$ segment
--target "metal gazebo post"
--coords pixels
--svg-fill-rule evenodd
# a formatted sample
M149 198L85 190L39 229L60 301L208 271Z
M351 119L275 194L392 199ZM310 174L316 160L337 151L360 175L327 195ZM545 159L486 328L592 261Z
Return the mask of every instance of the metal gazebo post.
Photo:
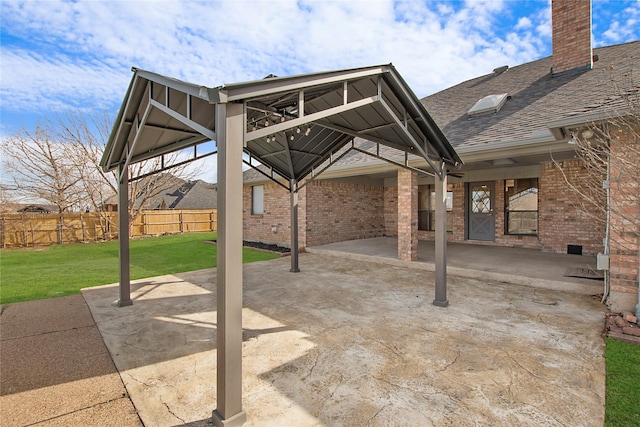
M130 256L129 233L128 185L128 166L126 162L121 164L118 169L118 230L120 273L119 288L119 299L117 304L120 307L133 305L130 296Z
M433 304L437 306L444 307L448 306L447 293L447 275L446 254L447 244L446 217L447 177L447 170L444 162L440 162L440 171L435 173L436 204L435 208L436 212L435 227L435 258L436 272L435 297Z
M245 119L243 103L218 103L216 107L216 131L218 174L218 194L217 279L217 407L212 413L214 425L229 427L241 426L247 419L242 407L242 303L243 276L242 255L242 196L243 192L242 159Z
M290 180L291 224L291 265L290 272L299 272L299 264L298 257L299 259L298 227L298 206L299 202L298 193L298 183L296 179Z

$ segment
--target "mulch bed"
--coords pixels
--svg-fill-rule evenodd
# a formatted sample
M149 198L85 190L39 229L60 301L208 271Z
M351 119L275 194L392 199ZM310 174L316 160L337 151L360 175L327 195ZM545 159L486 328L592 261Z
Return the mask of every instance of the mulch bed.
M286 255L290 255L292 249L274 244L268 244L260 242L255 242L247 241L243 240L243 247L248 247L259 250L272 253L279 254L283 256ZM217 240L206 240L204 243L217 244Z

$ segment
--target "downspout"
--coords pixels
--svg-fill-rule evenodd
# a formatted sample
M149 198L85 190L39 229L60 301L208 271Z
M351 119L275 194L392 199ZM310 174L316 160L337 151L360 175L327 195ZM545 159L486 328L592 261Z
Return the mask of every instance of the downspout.
M611 158L607 159L606 184L606 225L604 245L604 254L609 256L610 252L609 245L610 247L610 159ZM604 272L604 286L603 295L601 303L604 303L607 299L609 295L610 289L610 265Z
M637 243L639 244L638 253L638 302L636 306L635 314L637 319L640 319L640 224L639 226L639 232L637 238Z

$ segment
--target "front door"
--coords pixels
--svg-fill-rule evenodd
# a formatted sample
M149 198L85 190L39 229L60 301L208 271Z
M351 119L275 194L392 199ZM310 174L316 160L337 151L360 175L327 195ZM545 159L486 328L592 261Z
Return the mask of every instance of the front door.
M477 182L469 184L468 199L467 208L468 206L468 238L472 240L495 241L494 193L494 182Z

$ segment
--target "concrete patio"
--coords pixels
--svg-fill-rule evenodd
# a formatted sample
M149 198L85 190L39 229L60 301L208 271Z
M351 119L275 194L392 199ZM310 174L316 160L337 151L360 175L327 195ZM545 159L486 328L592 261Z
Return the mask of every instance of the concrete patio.
M563 276L568 268L596 268L596 257L553 253L533 249L517 248L461 243L447 243L447 271L452 275L517 284L526 285L555 290L562 290L587 294L603 293L603 281L576 277ZM344 241L307 248L308 252L349 258L431 271L435 271L434 259L435 253L433 241L418 241L418 261L410 262L398 260L397 237L380 237L375 238Z
M300 273L290 273L288 257L244 265L243 354L244 404L249 426L309 426L550 425L602 425L604 420L605 376L603 332L605 307L590 295L601 291L599 284L566 281L562 291L513 284L499 279L522 274L519 270L488 272L503 276L488 277L482 271L457 268L450 249L450 271L467 277L449 275L449 308L432 306L434 277L427 262L398 265L389 257L386 264L355 259L366 254L331 256L315 253L300 255ZM112 304L118 297L117 284L83 290L83 294L130 396L145 426L206 425L216 404L216 330L215 269L211 269L132 282L133 306L118 308ZM554 279L534 278L530 285L553 284Z

